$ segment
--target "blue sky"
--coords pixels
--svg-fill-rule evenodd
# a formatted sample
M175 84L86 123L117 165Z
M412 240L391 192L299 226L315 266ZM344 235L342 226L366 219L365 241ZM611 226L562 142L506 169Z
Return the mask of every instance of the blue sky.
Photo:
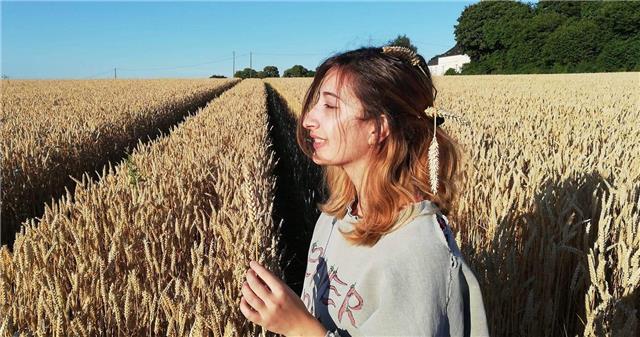
M10 78L42 79L59 78L112 78L116 67L118 78L207 77L213 74L231 76L233 68L232 51L236 53L235 69L239 70L249 66L251 51L253 69L261 70L268 65L276 65L281 73L298 63L312 70L332 54L371 44L380 45L400 34L406 34L418 48L418 52L428 59L455 46L454 27L462 10L477 1L416 2L251 2L1 2L2 73Z

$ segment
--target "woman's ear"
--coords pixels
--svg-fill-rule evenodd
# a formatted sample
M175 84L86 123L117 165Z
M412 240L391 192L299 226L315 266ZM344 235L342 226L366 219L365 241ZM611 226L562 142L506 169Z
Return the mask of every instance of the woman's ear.
M387 136L388 138L389 132L389 124L387 116L385 114L381 114L380 138L381 139L376 139L376 134L375 125L373 126L373 130L370 135L369 137L368 144L373 146L376 142L376 140L380 143L385 140Z

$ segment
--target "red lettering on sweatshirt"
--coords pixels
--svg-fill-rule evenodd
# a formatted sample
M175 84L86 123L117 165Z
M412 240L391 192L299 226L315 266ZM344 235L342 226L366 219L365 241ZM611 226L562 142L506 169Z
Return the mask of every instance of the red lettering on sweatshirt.
M310 287L309 291L317 291L318 301L328 307L330 306L336 308L337 303L341 303L337 311L338 321L342 323L344 315L346 314L351 325L357 327L356 319L353 312L362 310L364 303L364 299L357 291L354 284L350 285L341 278L338 274L338 270L331 266L330 270L327 272L325 260L323 255L324 251L322 247L318 247L314 241L308 259L308 270L313 270L313 272L306 271L305 276L305 282L312 282L306 279L310 277L314 280ZM307 309L311 311L313 299L309 293L305 292L302 297ZM352 298L357 302L353 303ZM318 266L319 263L325 264Z

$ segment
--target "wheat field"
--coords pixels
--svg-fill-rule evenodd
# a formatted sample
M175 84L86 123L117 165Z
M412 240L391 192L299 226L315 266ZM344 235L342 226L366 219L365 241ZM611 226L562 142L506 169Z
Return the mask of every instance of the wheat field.
M29 218L16 235L13 251L4 246L0 250L0 336L116 336L265 336L274 334L250 323L240 312L240 287L249 260L256 260L282 276L281 225L273 221L278 156L294 162L303 158L292 137L275 145L270 138L275 115L287 122L277 124L281 136L293 135L292 127L311 79L289 79L241 80L154 141L140 142L126 159L106 165L98 179L83 175L74 190L47 204L42 218ZM469 125L449 120L442 127L457 139L463 148L463 184L450 219L463 255L480 281L491 336L637 336L639 332L640 235L640 98L640 73L602 73L598 74L435 76L436 106L467 118ZM302 163L292 173L298 180L296 197L312 200L320 187L312 185L318 169ZM35 131L11 142L33 147L44 146L29 142ZM15 116L26 110L14 106ZM79 133L91 128L77 126ZM63 124L51 116L52 124Z
M270 153L266 129L266 93L262 81L242 81L172 130L169 136L139 146L121 166L105 168L99 182L83 177L73 195L68 194L46 209L41 221L28 221L16 237L13 254L3 247L0 280L0 330L4 336L11 336L13 331L40 336L143 336L160 334L170 336L204 336L206 331L221 336L254 334L255 330L239 311L241 281L248 261L254 259L277 272L276 227L270 221L273 178L270 173L274 158Z
M197 107L204 104L236 83L237 79L161 79L157 80L3 80L0 119L0 149L3 155L0 159L0 173L2 180L2 243L9 242L20 223L28 218L41 215L44 203L63 194L64 188L73 182L68 176L78 178L85 172L99 171L109 160L114 161L145 136L154 136L179 120Z

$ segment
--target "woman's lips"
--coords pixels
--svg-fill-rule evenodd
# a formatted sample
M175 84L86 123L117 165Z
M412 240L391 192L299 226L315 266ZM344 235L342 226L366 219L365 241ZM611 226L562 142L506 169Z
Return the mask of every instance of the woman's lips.
M313 144L314 149L317 149L325 145L326 144L326 140L314 139Z

